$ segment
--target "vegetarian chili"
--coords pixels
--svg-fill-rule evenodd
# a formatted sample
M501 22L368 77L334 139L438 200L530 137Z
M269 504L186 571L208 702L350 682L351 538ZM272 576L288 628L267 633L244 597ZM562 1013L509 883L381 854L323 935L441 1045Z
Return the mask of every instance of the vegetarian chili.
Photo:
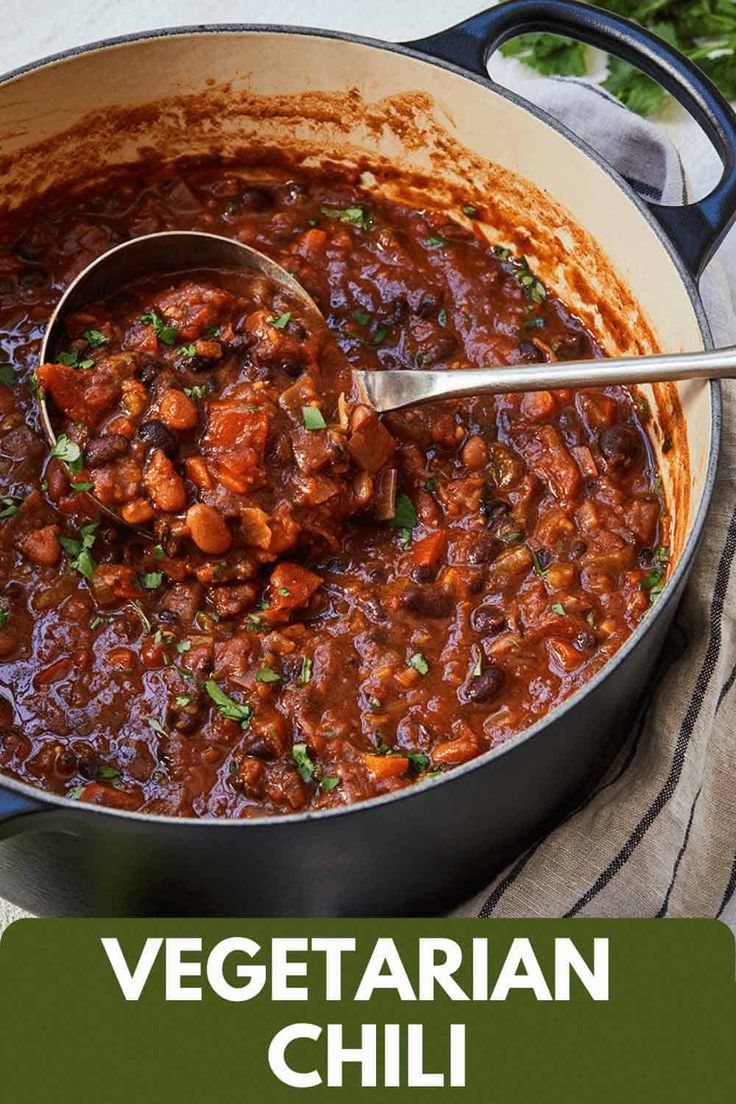
M337 806L420 783L499 744L540 718L598 671L630 635L662 588L667 569L667 515L645 428L646 406L626 389L563 390L446 402L377 418L351 392L348 369L510 364L602 355L594 339L538 278L525 258L479 234L480 209L426 210L380 199L348 180L299 178L256 183L231 168L200 166L116 177L105 189L57 198L4 231L0 249L0 767L5 773L83 802L179 816L247 817ZM219 273L182 274L138 285L69 319L66 345L49 365L37 365L40 337L55 301L72 276L104 250L132 236L179 227L232 235L268 253L303 282L326 318L330 334L314 334L276 289ZM32 389L46 389L60 435L50 457L37 423ZM97 512L89 491L146 532L128 528Z

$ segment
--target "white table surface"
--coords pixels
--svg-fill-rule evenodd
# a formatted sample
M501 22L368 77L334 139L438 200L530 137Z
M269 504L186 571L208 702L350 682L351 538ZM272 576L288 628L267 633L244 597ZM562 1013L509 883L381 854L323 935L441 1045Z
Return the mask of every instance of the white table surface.
M62 0L58 5L46 0L6 0L2 5L3 33L0 37L0 74L56 52L104 38L136 31L190 24L239 22L288 24L333 29L396 41L406 41L439 31L481 10L492 0L394 0L380 4L374 0L191 0ZM676 105L670 103L659 120L679 147L686 166L711 155L707 142ZM491 65L494 76L512 86L523 71L516 61L497 60ZM0 929L22 913L0 899ZM724 917L736 929L736 897Z

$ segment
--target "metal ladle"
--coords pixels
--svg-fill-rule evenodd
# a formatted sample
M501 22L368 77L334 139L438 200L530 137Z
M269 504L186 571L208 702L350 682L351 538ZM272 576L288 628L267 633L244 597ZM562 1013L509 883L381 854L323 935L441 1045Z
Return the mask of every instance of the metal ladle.
M442 371L420 370L353 371L352 375L361 398L381 413L431 401L480 395L568 388L603 387L613 384L633 385L652 382L735 377L736 373L736 346L713 351L544 363L518 367L469 368ZM49 320L41 350L41 363L53 357L68 314L113 295L137 279L158 274L174 274L202 270L223 269L259 273L297 297L317 326L325 326L325 321L313 300L292 275L264 254L236 240L197 231L169 231L139 237L108 250L82 271L65 291ZM57 440L43 393L37 396L42 427L52 447ZM103 511L121 520L115 512L98 503Z

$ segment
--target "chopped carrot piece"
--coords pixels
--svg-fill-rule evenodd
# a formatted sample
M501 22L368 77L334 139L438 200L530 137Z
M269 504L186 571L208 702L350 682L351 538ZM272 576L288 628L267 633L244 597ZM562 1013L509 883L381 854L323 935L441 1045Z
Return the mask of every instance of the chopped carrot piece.
M380 779L404 775L410 766L408 756L364 754L363 761L368 769L376 779Z
M418 566L435 566L445 555L447 548L447 535L445 530L436 530L412 546L411 557L413 562Z

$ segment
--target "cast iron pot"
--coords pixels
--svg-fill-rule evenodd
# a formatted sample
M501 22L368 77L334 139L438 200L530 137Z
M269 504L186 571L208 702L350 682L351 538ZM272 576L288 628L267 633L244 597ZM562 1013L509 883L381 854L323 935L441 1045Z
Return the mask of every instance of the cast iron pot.
M10 75L0 85L0 206L8 210L49 186L73 186L75 172L88 178L152 150L171 157L272 139L274 147L295 141L311 159L328 150L369 167L373 160L456 182L493 195L500 224L516 225L542 276L595 328L595 293L615 301L602 339L610 351L703 348L711 339L694 282L736 213L736 120L711 82L668 46L621 18L566 0L513 0L427 39L401 46L319 31L250 26L192 27L118 39L61 55ZM655 387L653 437L674 512L675 569L657 605L611 663L560 708L500 748L437 780L339 811L251 821L181 820L83 806L5 778L0 786L0 894L38 914L332 915L437 913L484 883L585 795L624 739L637 702L647 684L683 589L702 529L715 475L719 430L719 391L715 385L683 384L677 389L685 423L673 453L661 448L666 395ZM486 60L505 39L531 29L563 32L626 58L657 79L691 111L714 143L723 164L723 177L708 197L685 208L647 207L624 181L562 127L486 78ZM565 266L578 265L578 281L565 282Z

